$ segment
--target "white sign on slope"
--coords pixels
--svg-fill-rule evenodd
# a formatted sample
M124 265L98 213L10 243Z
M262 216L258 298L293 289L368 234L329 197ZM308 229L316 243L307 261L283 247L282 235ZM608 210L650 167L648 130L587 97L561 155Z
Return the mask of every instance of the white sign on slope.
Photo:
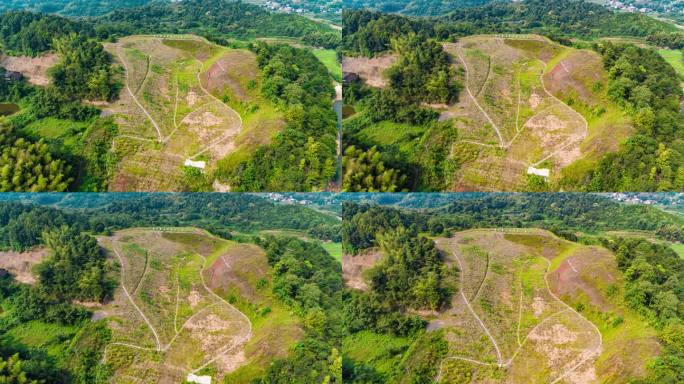
M540 169L529 166L527 172L529 174L531 174L548 178L550 174L550 170L548 168L544 168Z
M187 377L187 381L191 383L204 384L211 384L211 376L198 376L192 373L189 373Z
M202 169L204 169L206 165L206 162L204 161L193 161L189 159L187 159L184 164L186 166Z

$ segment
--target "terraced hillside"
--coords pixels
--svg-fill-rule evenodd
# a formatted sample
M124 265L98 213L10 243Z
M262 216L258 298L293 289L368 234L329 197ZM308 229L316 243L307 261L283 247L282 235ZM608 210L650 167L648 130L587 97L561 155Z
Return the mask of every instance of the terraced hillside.
M270 274L265 254L257 245L239 244L214 237L201 230L190 228L141 228L119 231L111 236L99 238L100 244L106 247L112 259L119 264L121 284L112 302L97 310L96 317L105 319L113 334L111 343L106 346L103 359L114 371L113 381L119 383L179 383L193 375L210 377L217 381L246 382L262 374L273 359L287 357L290 345L303 336L303 331L295 316L271 296L269 288Z
M426 333L412 338L362 331L346 341L345 352L360 365L373 366L379 374L390 375L398 382L410 382L411 377L435 372L434 381L441 383L624 383L647 376L649 362L660 354L661 347L655 330L626 305L623 298L625 285L615 257L609 250L598 246L586 246L559 238L547 231L538 229L502 228L460 231L448 238L436 238L435 243L443 255L447 269L456 268L459 282L451 301L445 308L435 311L412 311L427 322ZM365 272L384 256L376 249L354 256L345 256L344 267L345 280L348 287L366 291L368 287L362 276L370 276ZM432 340L432 352L426 354L425 339ZM400 375L394 367L400 363L404 373Z
M230 156L242 158L257 146L268 143L270 138L284 126L282 118L272 105L258 96L259 71L254 55L246 50L221 47L193 35L173 36L134 36L125 38L107 47L125 69L125 85L119 101L105 107L105 114L114 114L119 128L119 135L113 143L114 151L123 158L109 189L115 191L150 190L182 190L184 186L183 178L193 168L210 174L218 161Z
M454 43L444 43L443 47L450 57L464 88L455 104L431 104L431 108L440 113L439 121L451 121L459 134L448 143L447 157L454 165L455 170L446 185L449 190L464 191L483 190L500 191L529 189L529 175L539 175L553 183L565 176L571 177L608 152L615 151L632 131L630 119L607 99L607 79L599 54L592 51L576 49L560 45L538 35L477 35L465 37ZM368 146L376 145L387 151L402 151L423 130L402 125L384 122L364 128L353 136ZM368 86L383 88L388 82L383 73L397 60L391 54L373 58L345 58L344 71L358 74Z

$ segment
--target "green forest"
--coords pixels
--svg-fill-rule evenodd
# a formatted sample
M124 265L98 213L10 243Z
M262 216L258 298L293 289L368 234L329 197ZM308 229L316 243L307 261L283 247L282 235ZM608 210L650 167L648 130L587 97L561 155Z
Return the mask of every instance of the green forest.
M151 2L151 0L119 0L115 1L101 0L32 0L28 2L25 0L8 0L0 4L0 12L16 10L28 9L35 12L46 13L54 13L67 16L94 16L104 14L118 8L137 7Z
M461 8L480 6L488 3L494 0L461 0L457 1L449 0L380 0L376 1L364 0L349 0L344 3L348 4L348 8L371 8L378 11L388 13L397 13L416 16L439 16Z
M285 129L276 136L272 144L259 148L245 161L229 169L225 169L219 164L219 176L228 180L235 191L322 191L337 172L336 143L337 133L335 112L330 108L330 101L335 93L328 73L324 66L310 51L282 44L270 45L259 43L253 47L264 78L260 91L263 96L272 101L285 111L287 123Z

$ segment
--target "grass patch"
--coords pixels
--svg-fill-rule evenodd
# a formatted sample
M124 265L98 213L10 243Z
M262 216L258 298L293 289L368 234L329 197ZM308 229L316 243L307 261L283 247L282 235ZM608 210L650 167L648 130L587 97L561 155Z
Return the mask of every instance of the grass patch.
M315 49L311 51L326 67L335 81L340 82L342 81L342 70L340 62L337 59L337 54L335 50L327 49Z
M680 78L680 80L684 80L684 53L680 50L659 49L658 52L669 64L673 67Z
M342 340L342 348L344 355L348 358L365 365L371 365L379 373L385 375L389 374L393 369L400 365L404 357L406 351L408 351L413 342L410 338L400 337L384 334L379 334L369 331L363 331L351 335Z
M321 246L325 249L327 253L334 257L334 258L340 262L341 262L342 258L342 243L330 242L321 242Z
M680 257L680 258L684 259L684 244L670 244L670 248L672 248Z
M396 123L389 121L383 121L376 124L373 124L361 130L356 136L373 145L387 146L404 142L423 135L425 128L420 126L415 126L407 124Z

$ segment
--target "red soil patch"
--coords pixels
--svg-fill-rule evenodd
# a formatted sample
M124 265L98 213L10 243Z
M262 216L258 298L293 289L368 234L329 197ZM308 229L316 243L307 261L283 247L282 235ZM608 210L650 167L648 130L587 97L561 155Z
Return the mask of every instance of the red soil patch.
M372 250L368 250L361 254L356 256L347 254L343 255L342 265L343 279L346 285L352 288L362 290L369 289L363 277L363 272L373 266L381 260L382 254L379 250L374 249Z
M616 271L617 267L611 253L604 249L596 247L581 248L571 256L565 259L556 270L549 274L549 284L553 292L560 297L566 296L571 297L578 295L586 295L589 299L591 304L603 311L611 310L612 306L604 297L604 295L593 282L599 281L607 285L618 282L616 272L611 273L611 269Z
M231 91L232 95L239 100L243 101L247 99L247 90L244 85L251 80L256 80L258 73L258 67L255 56L251 52L240 50L233 50L228 52L213 64L203 76L205 82L209 91L215 94L220 94L227 88Z
M219 257L208 269L203 272L207 283L210 289L217 291L227 291L231 289L237 289L240 295L250 301L255 301L259 298L260 294L252 284L248 283L256 278L266 277L268 273L268 265L264 251L257 246L248 244L240 244L232 247Z
M24 252L16 252L14 251L0 252L0 268L9 271L15 278L19 282L30 284L35 283L35 278L32 273L33 266L41 262L47 256L48 252L45 248L36 248L32 250Z
M602 81L605 76L602 61L599 55L593 52L585 51L577 51L560 61L551 71L546 74L544 79L547 87L550 92L556 95L560 95L575 94L584 104L593 105L598 101L594 93L589 87L598 82Z

